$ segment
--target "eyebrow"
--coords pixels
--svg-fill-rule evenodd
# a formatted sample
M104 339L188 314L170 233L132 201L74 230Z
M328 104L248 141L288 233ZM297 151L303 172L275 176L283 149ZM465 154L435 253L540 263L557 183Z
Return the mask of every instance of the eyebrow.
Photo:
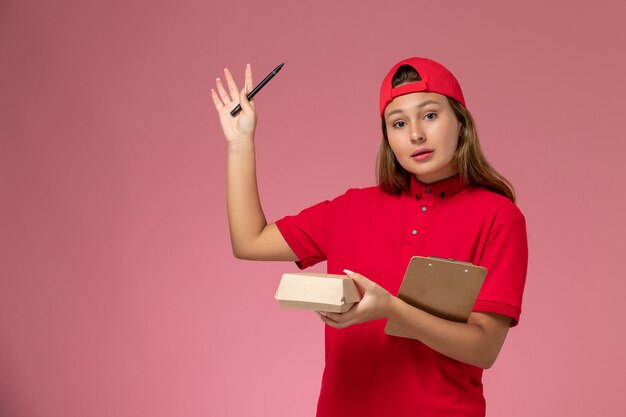
M417 108L421 108L426 106L430 104L440 104L440 103L434 100L429 100L425 101L416 106ZM401 109L397 109L392 111L386 116L388 117L394 114L403 112L403 110Z

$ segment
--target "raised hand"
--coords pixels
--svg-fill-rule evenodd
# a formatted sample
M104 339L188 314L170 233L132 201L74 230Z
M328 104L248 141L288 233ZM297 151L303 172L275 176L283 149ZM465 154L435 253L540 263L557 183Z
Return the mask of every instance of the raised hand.
M211 93L215 107L218 113L222 129L227 140L230 142L253 140L256 127L257 119L254 101L248 101L246 94L253 89L252 73L250 64L247 64L245 71L245 81L243 90L239 90L229 70L224 69L224 77L227 89L220 78L216 78L216 90L211 88ZM236 117L230 116L230 111L235 108L240 103L242 110Z

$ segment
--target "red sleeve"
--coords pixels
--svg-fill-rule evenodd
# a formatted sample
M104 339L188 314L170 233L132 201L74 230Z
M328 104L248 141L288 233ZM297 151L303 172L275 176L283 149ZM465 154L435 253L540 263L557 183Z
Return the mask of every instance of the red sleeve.
M517 325L520 317L523 292L527 273L528 251L525 218L515 206L515 213L497 215L489 232L482 256L479 264L488 270L485 281L472 311L496 313L513 318L511 326Z
M336 216L337 205L341 203L343 195L331 201L325 201L305 209L295 216L287 216L277 221L276 225L288 244L300 260L296 263L300 269L304 269L323 261L326 260L326 255Z

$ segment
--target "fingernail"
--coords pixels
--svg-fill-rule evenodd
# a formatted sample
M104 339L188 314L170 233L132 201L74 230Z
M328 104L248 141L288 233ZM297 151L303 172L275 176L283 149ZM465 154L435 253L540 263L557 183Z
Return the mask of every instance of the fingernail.
M327 314L325 312L317 311L318 314L322 316L327 317Z
M216 81L220 82L218 81L220 81L222 80L218 77L217 76Z
M346 269L345 269L342 271L348 275L356 274L353 271Z

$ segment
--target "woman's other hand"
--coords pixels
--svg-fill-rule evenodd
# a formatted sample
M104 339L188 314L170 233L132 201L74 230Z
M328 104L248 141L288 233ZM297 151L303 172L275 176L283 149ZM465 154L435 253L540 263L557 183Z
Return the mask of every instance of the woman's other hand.
M374 282L359 274L348 270L344 270L347 276L353 279L362 295L361 301L357 303L348 311L344 313L318 312L322 320L327 324L332 327L340 329L356 324L379 319L387 317L393 296L386 290Z

